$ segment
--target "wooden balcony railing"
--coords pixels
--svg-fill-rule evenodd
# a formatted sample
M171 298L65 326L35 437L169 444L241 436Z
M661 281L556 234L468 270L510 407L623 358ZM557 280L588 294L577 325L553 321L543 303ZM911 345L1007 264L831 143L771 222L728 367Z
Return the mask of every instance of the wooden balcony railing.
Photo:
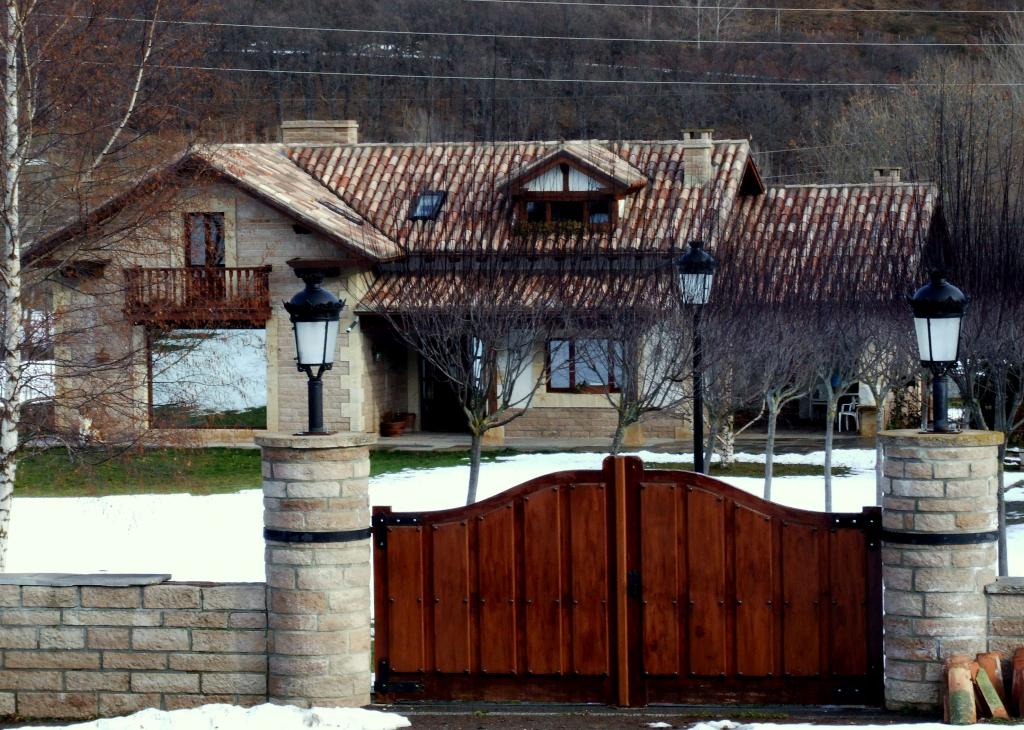
M270 315L269 278L270 266L237 268L201 267L177 268L132 268L126 270L126 315L136 324L184 327L209 327L213 326L236 327L263 327Z

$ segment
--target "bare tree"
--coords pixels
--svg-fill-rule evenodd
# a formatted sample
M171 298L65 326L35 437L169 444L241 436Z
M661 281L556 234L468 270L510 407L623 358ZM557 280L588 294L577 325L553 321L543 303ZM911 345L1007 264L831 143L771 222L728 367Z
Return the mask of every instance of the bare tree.
M169 68L194 55L199 35L188 36L162 21L188 18L191 11L187 3L169 0L138 4L98 0L5 0L2 20L4 122L0 136L3 187L0 204L3 363L0 390L0 567L3 563L18 461L26 444L23 414L35 404L50 399L67 410L75 410L80 398L109 395L114 409L129 408L124 379L126 361L117 356L91 363L92 385L86 389L69 388L48 396L62 360L72 357L64 345L92 328L94 336L105 314L97 301L91 324L80 308L71 323L64 320L69 307L54 303L54 292L67 282L86 276L89 267L103 266L95 259L82 261L83 248L115 250L129 229L138 229L143 220L125 218L100 244L98 235L81 242L28 250L25 243L60 224L82 232L94 224L93 211L129 182L135 182L172 148L181 149L187 142L181 98L194 95L195 77L184 78ZM114 384L116 371L121 373L120 385ZM201 113L199 99L191 111ZM52 422L39 427L52 430Z

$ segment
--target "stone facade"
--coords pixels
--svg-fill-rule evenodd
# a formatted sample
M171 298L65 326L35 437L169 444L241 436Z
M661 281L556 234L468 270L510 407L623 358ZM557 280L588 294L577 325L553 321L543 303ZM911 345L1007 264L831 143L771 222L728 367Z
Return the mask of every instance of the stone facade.
M274 702L304 706L361 706L369 703L371 650L370 623L371 548L368 534L357 540L317 542L326 533L364 530L370 526L368 491L369 461L367 445L374 439L364 434L340 434L320 436L267 435L256 438L263 451L265 527L282 533L281 540L267 535L266 558L269 639L268 696ZM303 535L304 541L287 542L282 535Z
M173 710L210 703L259 704L266 700L266 618L265 587L261 584L198 584L165 582L147 585L109 585L116 576L103 575L57 580L53 586L35 576L24 585L0 584L0 717L63 719L80 719L121 715L152 707ZM18 576L5 576L4 581L18 580Z
M1024 578L1017 577L1013 578L1007 577L998 579L993 583L986 586L989 650L1002 652L1006 657L1011 657L1018 648L1024 647Z
M610 438L615 430L617 416L615 411L605 403L603 407L532 407L505 427L505 438ZM686 424L678 418L656 414L650 414L641 420L641 430L644 439L656 438L673 439L690 435Z
M990 537L972 537L971 533L988 533L996 529L997 451L1003 435L990 432L966 432L959 434L925 434L910 430L885 432L882 437L884 451L883 546L885 685L886 704L888 708L933 711L939 706L943 659L953 654L974 654L988 650L988 622L985 586L994 580L996 572L996 542ZM942 544L936 537L967 539L967 544Z

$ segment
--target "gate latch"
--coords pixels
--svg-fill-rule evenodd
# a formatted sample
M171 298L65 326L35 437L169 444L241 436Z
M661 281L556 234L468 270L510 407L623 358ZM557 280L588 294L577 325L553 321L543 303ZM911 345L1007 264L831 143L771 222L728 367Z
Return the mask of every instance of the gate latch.
M642 588L641 575L639 571L634 569L627 572L627 596L631 598L638 599L642 599Z

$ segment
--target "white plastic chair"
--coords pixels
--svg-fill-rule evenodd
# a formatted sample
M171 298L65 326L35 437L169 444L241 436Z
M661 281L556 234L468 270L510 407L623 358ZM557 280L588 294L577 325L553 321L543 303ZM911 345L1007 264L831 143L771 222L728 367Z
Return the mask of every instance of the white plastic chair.
M859 421L858 402L855 397L848 402L841 405L838 412L838 424L840 433L844 430L844 423L847 418L852 419L855 430L859 431Z

